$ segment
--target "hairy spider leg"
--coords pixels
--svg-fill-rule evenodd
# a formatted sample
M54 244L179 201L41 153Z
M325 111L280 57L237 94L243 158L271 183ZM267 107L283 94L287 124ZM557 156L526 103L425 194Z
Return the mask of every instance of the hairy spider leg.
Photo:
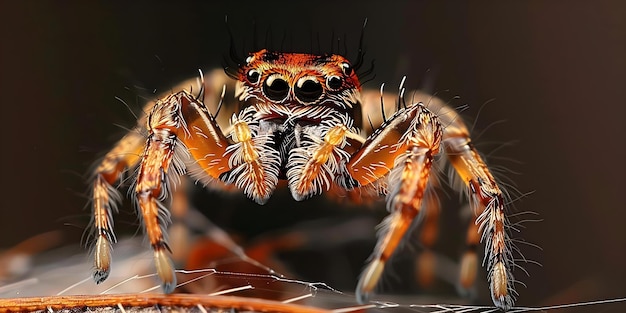
M437 257L432 248L437 241L440 215L440 203L436 193L437 188L439 188L439 181L437 175L431 175L423 209L424 212L419 231L419 241L422 248L414 264L416 280L421 287L427 287L433 284L437 271ZM363 110L363 118L362 125L371 125L372 128L379 127L383 122L383 116L390 116L397 110L398 102L403 100L398 98L398 95L393 93L383 93L381 96L381 90L374 90L366 89L362 91L361 97L363 101L362 112ZM413 91L405 93L412 103L423 102L425 107L429 108L431 102L437 101L441 103L441 100L430 95L419 91ZM347 192L356 191L361 195L355 200L363 202L363 194L372 197L378 197L380 194L371 192L365 193L363 188L356 188ZM435 106L433 111L436 115L440 106ZM381 102L385 115L381 114Z
M353 157L347 166L351 176L362 185L371 184L388 175L387 184L388 192L386 201L390 215L383 221L377 244L370 262L364 270L358 283L356 293L358 301L363 302L374 289L382 274L386 263L401 242L413 222L419 215L427 188L428 180L434 157L438 153L442 136L442 126L436 116L418 102L406 108L402 108L398 111L376 131L370 135L361 148Z
M113 185L120 180L124 172L130 168L134 168L139 161L145 141L145 138L138 129L129 133L119 141L113 149L106 154L104 158L95 170L92 189L93 208L92 206L92 223L96 236L94 248L94 265L93 278L96 283L100 283L107 279L110 273L111 261L111 244L116 241L113 229L113 219L112 214L117 212L117 206L121 199L121 195Z
M157 272L162 281L165 292L171 292L176 284L173 265L169 256L165 250L169 250L165 237L165 228L169 222L169 212L160 204L169 195L171 186L177 183L178 176L184 174L189 168L200 179L218 178L220 174L229 169L228 156L225 150L230 144L206 107L187 92L183 91L171 95L154 103L151 112L139 121L139 129L147 129L147 138L141 135L142 131L133 132L124 137L106 157L96 171L96 178L94 182L94 223L99 236L96 243L94 279L98 284L106 279L110 270L110 243L113 239L111 212L119 195L111 185L118 180L123 170L140 162L134 190L139 209L141 213L145 230L153 250Z
M462 288L474 283L477 262L475 254L472 250L482 241L485 245L485 254L482 266L486 266L492 300L496 306L504 310L510 309L514 302L514 291L512 270L514 266L513 258L507 231L508 221L505 215L505 203L503 194L487 165L472 144L469 131L457 112L444 104L440 99L434 98L428 107L436 113L444 126L444 138L442 143L447 157L459 178L464 183L452 185L461 192L465 192L475 219L474 223L469 228L467 234L467 240L468 249L461 260L461 274L459 278Z
M427 194L424 200L425 202L423 208L424 212L419 231L419 241L422 246L422 250L416 260L415 267L416 280L421 287L428 287L432 285L435 279L437 263L437 257L432 249L437 240L440 216L440 202L434 191L438 186L436 176L431 176L429 184L429 188L426 192L431 191L431 194Z
M486 266L492 299L495 305L504 310L510 309L514 302L514 279L511 271L514 266L511 247L507 231L508 221L505 215L504 206L505 202L503 194L483 160L473 146L466 127L460 122L446 126L444 146L450 162L465 185L471 208L476 217L475 223L478 227L478 232L480 236L480 241L485 243L485 254L482 266ZM470 253L463 256L463 262L468 262L460 267L469 267L473 261ZM477 241L474 237L468 236L469 247ZM470 279L461 277L461 281ZM465 274L471 274L468 270Z
M178 185L172 191L169 209L171 216L171 224L168 229L169 241L171 246L176 247L172 252L172 258L175 264L185 264L192 247L192 230L194 225L190 223L193 216L192 212L194 209L189 200L188 195L193 184L187 176L182 176Z
M303 199L318 193L323 189L339 190L344 188L347 195L357 195L362 187L387 194L387 206L391 214L386 220L371 262L360 279L357 295L362 301L373 290L384 268L386 260L393 254L414 219L422 215L420 211L430 209L428 193L433 181L429 179L434 155L438 154L440 142L463 183L477 219L468 233L468 251L477 243L484 240L486 253L483 262L487 267L493 301L499 308L508 309L513 305L513 278L510 272L513 266L502 193L483 161L472 146L467 129L456 112L431 95L425 106L415 101L397 108L397 112L364 141L353 132L351 124L336 120L323 132L323 136L306 148L307 154L293 160L302 174L287 175L294 198ZM203 103L186 92L180 92L148 105L151 113L141 118L137 129L119 142L96 170L94 182L94 223L97 234L94 278L98 283L107 278L110 267L110 243L115 240L112 229L112 214L119 196L113 185L127 169L141 162L135 186L135 194L148 236L155 252L156 265L167 293L176 286L172 263L165 250L169 249L165 239L164 229L169 220L168 212L161 203L170 193L170 187L177 182L178 175L189 173L194 178L207 184L213 179L234 185L258 203L264 203L273 191L279 165L277 153L269 143L267 125L260 125L255 107L239 108L239 115L233 116L227 138ZM472 265L470 257L464 257L461 264ZM472 282L471 274L463 274L467 279ZM330 165L338 167L329 172ZM213 86L208 92L219 89Z
M466 235L466 250L460 260L459 279L459 286L465 290L469 290L475 283L478 272L479 263L478 262L477 249L480 242L480 236L479 223L476 222L476 217L472 217L469 222Z
M176 285L176 279L172 262L166 250L170 250L165 238L165 229L169 221L169 212L161 203L169 194L169 186L175 183L179 176L185 174L188 167L192 168L193 174L202 178L218 178L220 174L230 169L228 155L226 150L230 143L224 135L206 107L187 92L181 91L156 102L147 119L148 138L136 180L135 193L143 219L143 224L153 250L157 272L163 283L163 288L166 293L172 292Z
M468 228L466 238L467 249L461 259L459 282L461 287L467 288L474 283L477 272L477 266L478 262L476 253L477 245L482 241L485 245L485 251L482 265L486 266L491 295L494 305L506 311L514 305L514 278L511 271L515 266L512 254L511 241L508 235L508 221L505 214L505 201L502 191L487 165L473 145L469 130L457 112L448 106L440 99L430 96L427 106L431 111L435 112L444 126L444 138L442 143L446 154L457 176L463 184L451 184L460 192L464 192L468 197L470 206L474 217Z
M478 243L485 242L485 258L482 264L487 267L492 300L497 307L507 311L513 306L514 280L511 271L514 266L506 227L508 223L505 216L503 194L485 163L471 143L468 129L456 111L444 104L440 99L417 92L411 97L424 101L429 111L435 114L434 120L437 120L443 131L441 142L451 164L463 182L463 187L470 200L470 204L476 218L474 223L468 229L467 243L468 250L461 259L461 286L469 286L475 279L477 261L472 253ZM398 162L409 158L396 148L403 143L401 139L408 135L407 118L399 118L411 110L415 111L423 104L413 104L405 108L401 108L370 135L362 147L353 157L348 166L349 173L363 186L375 183L389 173L388 185L405 179L401 176L393 176L394 171L398 171ZM385 262L397 246L403 236L393 237L393 233L405 232L409 225L406 221L402 224L396 222L401 214L393 210L392 201L397 195L397 190L389 186L387 198L388 207L392 213L383 224L384 228L371 262L365 270L357 287L357 296L359 301L364 301L373 290L383 271ZM427 189L427 182L419 182L418 189ZM419 206L413 213L405 215L407 220L411 215L418 216ZM427 172L432 162L428 162L428 167L420 168L421 172Z

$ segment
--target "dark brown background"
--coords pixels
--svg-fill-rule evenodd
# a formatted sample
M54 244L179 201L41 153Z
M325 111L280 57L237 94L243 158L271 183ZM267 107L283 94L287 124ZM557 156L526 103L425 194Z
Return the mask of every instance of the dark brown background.
M307 1L296 4L237 1L219 4L187 2L171 4L141 2L133 4L112 3L30 2L11 5L3 1L0 5L0 104L2 121L0 211L0 247L8 247L32 235L50 230L64 230L75 245L88 221L84 176L91 164L124 133L116 124L131 126L134 118L114 97L119 95L137 108L137 101L125 87L137 85L161 91L180 79L194 76L199 68L217 67L228 49L228 36L223 20L227 13L236 37L250 43L252 19L258 20L260 33L270 25L279 38L284 31L296 46L309 47L311 31L329 43L331 30L348 35L348 45L353 52L364 18L368 18L366 44L368 57L376 60L376 80L366 85L375 89L383 81L394 87L402 75L409 75L408 87L419 87L425 77L433 77L434 89L445 97L462 96L458 102L472 105L466 114L472 122L483 103L492 100L480 113L476 129L487 129L481 141L515 144L494 153L522 162L518 164L500 160L493 161L523 174L512 176L521 192L536 191L515 204L519 209L539 212L544 222L529 224L522 237L543 247L543 253L524 247L525 252L542 263L543 267L527 265L531 278L520 277L529 287L520 289L519 304L530 305L626 296L625 164L626 158L626 6L620 1L521 1L460 3L444 1ZM136 223L130 209L124 210L121 226ZM489 127L491 123L502 120L507 122ZM486 153L498 146L488 144Z

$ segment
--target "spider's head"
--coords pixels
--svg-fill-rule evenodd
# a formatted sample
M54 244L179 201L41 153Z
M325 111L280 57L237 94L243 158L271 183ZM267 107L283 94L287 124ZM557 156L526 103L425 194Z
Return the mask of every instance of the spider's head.
M346 109L358 105L361 85L352 66L346 58L334 54L317 55L297 53L281 53L264 50L251 53L240 67L236 75L241 88L240 100L246 101L254 99L258 103L269 103L287 106L298 106L321 105Z

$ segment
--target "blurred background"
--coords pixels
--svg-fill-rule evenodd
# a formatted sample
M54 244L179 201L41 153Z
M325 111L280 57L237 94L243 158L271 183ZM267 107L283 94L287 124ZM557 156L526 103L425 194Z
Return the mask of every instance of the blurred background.
M347 38L348 57L354 60L363 22L368 19L365 35L366 62L375 60L375 78L364 87L377 89L384 81L391 91L405 74L409 90L426 86L454 106L465 104L471 106L463 114L479 133L478 146L493 164L521 173L507 175L525 196L514 203L518 210L538 212L541 223L527 223L520 237L541 247L542 251L522 244L523 254L544 266L525 265L530 277L517 270L516 275L528 288L519 286L519 305L540 305L626 296L626 207L625 192L626 128L626 5L619 1L495 1L467 2L443 1L318 1L310 2L270 1L178 2L10 2L0 2L0 87L3 130L0 200L0 248L5 249L35 235L50 231L62 231L65 245L80 246L82 233L89 221L87 181L89 169L125 132L119 125L132 128L135 118L116 97L123 99L137 112L147 96L166 91L180 80L196 76L198 70L220 67L230 45L224 18L226 14L239 51L252 48L253 20L260 35L271 29L275 49L284 35L287 47L306 52L319 36L322 47L329 46L333 35ZM205 200L200 192L193 193L199 208L210 201L214 206L212 221L221 226L251 235L334 214L359 215L358 210L336 209L319 198L305 203L290 202L288 193L280 193L265 207L258 207L245 199ZM136 235L137 223L132 207L127 205L116 218L118 234ZM360 242L352 255L362 263L373 247L374 228L369 241ZM458 198L451 195L443 210L453 217L458 215ZM303 257L298 267L321 269L320 263ZM363 210L365 215L380 219L385 214L380 207L377 212ZM440 234L462 234L464 229L445 229ZM223 207L246 207L239 213Z

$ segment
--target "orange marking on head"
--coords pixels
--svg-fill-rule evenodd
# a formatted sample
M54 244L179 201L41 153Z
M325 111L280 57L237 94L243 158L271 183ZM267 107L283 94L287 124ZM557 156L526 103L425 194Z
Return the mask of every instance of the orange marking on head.
M340 95L347 90L351 90L355 93L359 93L361 86L358 78L347 59L341 56L328 54L324 55L317 55L298 53L282 53L263 50L251 54L247 59L247 63L239 68L237 79L250 88L249 92L254 94L255 98L271 102L287 104L306 105L328 100L328 94ZM349 105L347 102L342 105Z

